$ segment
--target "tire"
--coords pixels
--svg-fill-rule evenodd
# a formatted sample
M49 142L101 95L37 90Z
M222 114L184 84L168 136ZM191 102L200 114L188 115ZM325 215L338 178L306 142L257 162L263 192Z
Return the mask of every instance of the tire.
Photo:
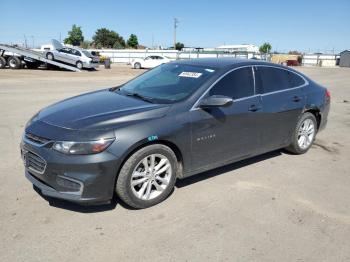
M177 159L173 151L167 146L159 144L153 144L140 149L130 156L121 168L116 184L116 192L118 196L123 202L132 207L138 209L146 208L157 204L166 199L173 190L177 175L178 166ZM154 161L153 170L162 172L158 174L152 172L148 173L144 164L146 159L147 166L151 169L152 165L151 159L154 155ZM133 180L134 186L132 183Z
M18 57L12 56L10 57L9 57L7 62L10 68L13 69L20 69L21 67L21 61Z
M80 61L79 60L76 64L76 66L79 70L83 69L83 63Z
M6 66L6 59L4 57L0 57L0 69L4 69Z
M46 58L49 60L54 61L54 55L53 54L49 52L49 53L46 54Z
M294 154L303 154L307 152L309 150L313 143L315 139L317 132L317 121L315 117L312 113L307 112L302 115L299 120L293 133L292 138L292 143L285 149L288 151Z
M138 62L137 61L134 65L134 69L141 69L141 64Z

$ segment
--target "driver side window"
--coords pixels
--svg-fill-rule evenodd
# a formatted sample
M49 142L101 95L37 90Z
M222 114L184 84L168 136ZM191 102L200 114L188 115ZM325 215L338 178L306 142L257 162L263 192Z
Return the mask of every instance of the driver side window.
M229 97L234 99L238 99L254 95L254 83L252 71L252 67L245 67L233 71L225 76L220 80L215 85L209 92L209 96L216 95L221 95Z

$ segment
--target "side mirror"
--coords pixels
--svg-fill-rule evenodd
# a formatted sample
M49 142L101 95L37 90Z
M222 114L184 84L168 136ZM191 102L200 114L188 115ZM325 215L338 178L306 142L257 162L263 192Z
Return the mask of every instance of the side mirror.
M199 104L199 107L202 108L208 108L221 107L225 107L230 105L233 103L233 99L229 97L225 96L215 95L208 97L201 100Z

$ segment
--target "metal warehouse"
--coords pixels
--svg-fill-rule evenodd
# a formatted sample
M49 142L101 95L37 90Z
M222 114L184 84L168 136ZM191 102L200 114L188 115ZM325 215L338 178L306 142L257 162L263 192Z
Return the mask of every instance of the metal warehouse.
M339 66L342 67L350 67L350 50L346 50L340 53L340 55Z

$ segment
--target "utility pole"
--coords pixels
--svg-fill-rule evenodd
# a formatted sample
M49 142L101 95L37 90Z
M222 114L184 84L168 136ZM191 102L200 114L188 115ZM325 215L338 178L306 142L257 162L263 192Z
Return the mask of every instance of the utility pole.
M176 50L176 33L177 25L179 22L177 18L174 18L174 50Z
M34 41L34 36L32 35L28 37L32 38L32 48L35 48L34 44L35 46Z
M25 46L26 49L27 47L27 39L25 34L24 33Z

